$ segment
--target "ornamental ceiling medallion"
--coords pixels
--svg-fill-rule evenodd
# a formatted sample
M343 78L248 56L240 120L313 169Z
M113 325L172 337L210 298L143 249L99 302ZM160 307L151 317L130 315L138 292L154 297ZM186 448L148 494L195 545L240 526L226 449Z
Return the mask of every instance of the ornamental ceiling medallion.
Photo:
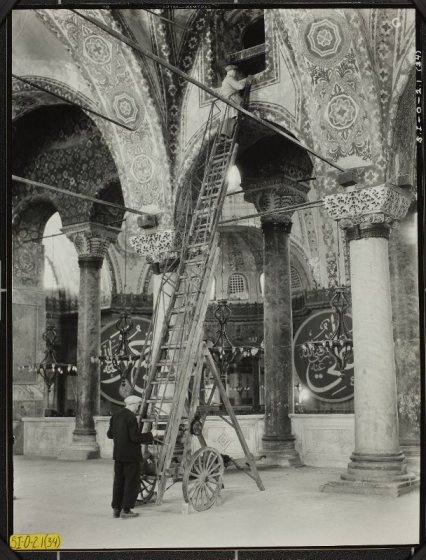
M331 67L336 65L344 58L348 51L351 44L351 32L344 17L338 14L329 12L324 16L323 10L318 11L312 10L302 21L300 32L302 50L305 56L314 64L324 67Z

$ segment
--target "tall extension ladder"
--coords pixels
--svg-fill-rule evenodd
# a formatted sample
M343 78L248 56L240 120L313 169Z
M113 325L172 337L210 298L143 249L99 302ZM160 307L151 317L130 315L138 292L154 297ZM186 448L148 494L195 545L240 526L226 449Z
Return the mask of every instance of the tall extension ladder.
M181 250L175 261L175 269L171 268L163 274L155 312L159 314L158 303L164 295L169 299L163 325L156 347L154 347L154 329L152 325L147 335L145 347L151 348L146 360L146 349L140 356L148 370L141 408L140 424L150 422L152 429L156 430L163 427L164 433L157 459L157 505L162 503L167 481L173 471L172 460L176 466L175 448L183 419L191 423L196 411L204 356L199 353L204 320L209 301L210 281L218 259L218 224L227 189L227 172L235 161L237 150L236 138L238 131L238 120L229 134L229 108L228 105L219 120L217 131L207 155L204 175L193 212L190 199L187 205L187 213L182 215L180 226L182 238ZM217 382L223 399L244 450L252 475L260 490L264 489L253 458L249 451L218 374ZM213 102L205 131L206 137L213 128L215 102ZM183 462L187 461L190 442L187 430ZM206 444L200 434L200 442ZM193 381L190 389L191 377Z

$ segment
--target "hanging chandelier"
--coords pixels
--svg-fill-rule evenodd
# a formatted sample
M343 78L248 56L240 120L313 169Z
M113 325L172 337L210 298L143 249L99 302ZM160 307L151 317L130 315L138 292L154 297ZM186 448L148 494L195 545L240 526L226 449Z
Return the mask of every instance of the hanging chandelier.
M214 312L214 316L218 322L219 326L216 339L210 349L213 358L219 369L222 378L226 376L228 369L236 354L237 350L231 342L228 336L226 328L227 323L232 313L230 308L226 299L220 299Z
M46 344L45 354L36 371L43 379L49 394L58 374L71 373L77 373L77 366L72 364L59 363L57 360L55 350L57 336L55 326L53 325L48 325L42 337Z
M134 325L130 315L126 309L123 309L116 323L116 327L118 331L118 344L116 348L112 349L111 347L102 352L100 356L91 358L92 363L101 362L109 373L117 372L121 379L121 385L119 389L120 395L124 398L130 394L129 388L131 388L128 378L136 362L139 358L139 354L135 354L131 349L129 343L129 336L134 329Z
M329 335L320 340L312 340L302 345L303 356L307 358L310 363L322 362L325 358L330 358L332 361L336 370L343 376L348 363L352 362L353 356L353 340L345 321L345 315L350 305L345 286L340 286L335 288L330 303L335 315L336 325Z
M225 378L231 363L238 358L242 358L250 356L256 356L262 348L257 346L234 346L230 340L227 331L227 324L232 314L232 312L226 299L218 299L214 315L218 322L219 326L216 339L213 344L209 348L213 358L219 369L221 376Z
M48 393L47 400L47 406L49 406L50 395L51 389L55 382L58 375L71 374L77 375L77 367L75 364L58 362L55 352L57 336L55 325L48 325L42 336L46 346L44 352L44 356L41 362L38 364L27 366L21 366L17 369L21 370L25 369L36 373L41 376L47 388Z

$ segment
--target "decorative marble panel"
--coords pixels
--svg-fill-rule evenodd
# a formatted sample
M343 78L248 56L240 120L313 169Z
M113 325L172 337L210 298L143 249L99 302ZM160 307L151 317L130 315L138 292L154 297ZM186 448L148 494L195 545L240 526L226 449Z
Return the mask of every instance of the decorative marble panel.
M182 240L182 239L180 234L174 230L159 230L153 233L142 233L131 238L130 242L137 253L146 257L148 263L160 262L172 258L178 258Z
M56 457L61 449L69 446L72 441L72 434L75 427L75 418L69 417L62 418L22 418L24 429L24 438L23 451L24 455L32 455Z
M341 227L348 227L362 223L392 223L395 221L400 220L405 216L412 201L412 196L398 188L392 186L383 185L379 186L360 189L349 192L326 196L324 199L324 206L330 217L335 220L340 220Z
M292 429L296 440L296 448L304 465L320 467L346 468L355 446L354 419L354 414L291 414Z

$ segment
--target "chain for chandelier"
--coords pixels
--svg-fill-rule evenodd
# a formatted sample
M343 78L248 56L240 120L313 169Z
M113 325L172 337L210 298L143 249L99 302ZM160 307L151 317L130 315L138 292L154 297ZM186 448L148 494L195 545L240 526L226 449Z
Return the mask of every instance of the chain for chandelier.
M46 314L46 328L42 335L42 339L45 343L44 356L40 363L36 364L19 366L18 369L34 372L42 378L47 389L47 410L50 406L50 397L51 391L57 379L58 375L68 374L73 375L77 375L77 366L72 363L63 363L59 362L56 355L57 341L57 334L56 327L53 323L53 312L50 308L50 322L48 316L48 311ZM52 235L51 244L51 255L50 264L52 273L51 300L51 307L54 302L54 288L53 281L55 281L54 262L54 241Z
M134 324L128 309L125 304L125 293L127 285L127 218L125 218L124 237L124 280L122 294L122 308L119 318L116 323L116 327L118 331L118 344L116 348L111 347L104 352L99 356L91 358L92 362L101 362L109 372L116 372L120 376L121 382L119 389L120 396L124 399L132 393L132 385L131 378L132 372L136 363L139 358L139 354L134 353L131 349L129 344L130 336L134 329Z

